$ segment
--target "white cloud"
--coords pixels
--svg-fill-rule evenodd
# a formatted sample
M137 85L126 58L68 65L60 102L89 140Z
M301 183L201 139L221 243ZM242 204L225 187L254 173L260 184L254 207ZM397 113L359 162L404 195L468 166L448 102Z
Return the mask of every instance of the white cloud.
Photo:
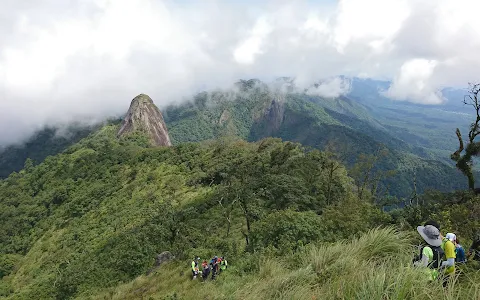
M263 18L259 18L254 26L250 35L245 41L243 41L239 47L235 49L234 54L235 59L238 63L243 64L253 64L255 60L256 55L264 53L262 49L263 44L264 40L272 30L270 25L266 19L262 17Z
M351 88L351 84L349 80L337 77L336 78L332 78L325 80L314 86L307 89L306 94L311 95L319 96L327 98L335 98L348 93Z
M401 29L402 23L410 14L410 8L407 1L403 0L339 0L337 23L334 29L335 34L334 39L337 49L343 53L345 47L355 40L364 40L374 48L383 43L399 30Z
M326 95L339 95L348 89L337 77L341 75L377 78L393 78L394 82L387 94L396 99L425 103L438 103L443 100L436 90L449 85L461 85L478 79L480 64L480 21L476 12L480 10L480 2L473 0L329 0L317 2L309 1L231 1L209 0L204 1L114 0L31 1L3 0L0 12L0 145L20 140L46 124L82 120L87 116L98 119L126 112L131 98L140 93L147 93L161 106L184 99L200 88L224 88L241 78L260 78L269 79L279 76L295 77L298 85L307 86L329 77L316 91Z
M433 74L438 62L434 60L414 59L404 63L401 68L399 74L394 79L391 86L385 93L386 96L394 99L401 100L407 99L413 102L428 104L440 104L444 102L444 100L441 93L434 88L429 82Z

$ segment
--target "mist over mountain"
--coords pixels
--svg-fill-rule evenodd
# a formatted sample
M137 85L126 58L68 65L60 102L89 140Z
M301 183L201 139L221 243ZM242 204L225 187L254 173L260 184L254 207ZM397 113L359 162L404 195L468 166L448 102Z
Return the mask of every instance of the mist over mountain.
M0 23L0 146L24 141L36 131L46 126L60 126L74 121L93 122L122 115L128 108L124 98L143 92L151 96L161 108L169 104L184 102L200 91L229 87L240 78L258 78L268 83L278 76L294 77L299 87L309 87L319 80L326 80L325 84L310 92L325 96L339 96L347 87L338 76L386 79L393 83L385 88L388 98L426 104L438 104L444 101L441 92L447 86L464 87L468 81L475 80L480 62L478 58L478 17L473 13L479 4L474 1L431 1L369 0L360 4L356 0L329 1L261 2L215 1L164 1L142 0L134 5L128 1L74 0L65 5L42 0L27 6L20 2L7 0L3 5ZM425 27L425 20L432 20Z
M439 105L425 105L388 99L384 94L391 82L341 76L333 79L319 80L310 86L302 88L297 85L294 78L284 77L268 82L257 80L240 80L228 89L219 89L202 92L180 105L163 106L166 125L159 125L155 132L168 131L163 127L168 126L173 144L191 141L200 141L224 135L235 135L254 141L263 137L276 136L309 144L321 149L332 141L345 139L344 135L335 136L336 129L328 129L330 125L340 125L360 133L365 137L381 143L390 145L394 150L410 152L425 158L438 160L451 165L450 156L457 143L454 128L467 129L471 121L472 113L461 101L466 91L461 89L445 89L446 103ZM84 128L94 128L77 123L76 125L53 127L39 131L24 144L20 144L6 148L0 152L0 168L2 177L21 169L26 158L31 157L35 163L40 163L46 156L55 154L64 150L70 145L78 141L77 134L83 132L79 137L84 137L87 132ZM308 132L310 124L292 121L296 119L308 118L313 112L296 107L292 109L299 115L294 118L290 114L286 119L285 110L289 111L292 97L310 103L312 110L321 110L323 115L313 116L322 122L316 133L325 132L323 141L319 143L303 138L299 139L299 134L285 134L294 130ZM148 128L157 128L141 118L148 117L147 109L140 109L134 114L125 111L113 120L118 124L121 118L127 118L132 125ZM162 124L163 117L152 116L153 124ZM367 148L366 153L374 152L374 148ZM362 151L356 151L352 159Z

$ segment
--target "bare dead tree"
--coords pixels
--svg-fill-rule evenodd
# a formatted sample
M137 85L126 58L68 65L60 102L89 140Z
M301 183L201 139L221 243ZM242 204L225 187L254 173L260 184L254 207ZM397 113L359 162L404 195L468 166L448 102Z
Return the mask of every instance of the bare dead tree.
M413 179L413 190L411 195L409 199L409 205L412 205L416 200L416 204L418 207L419 201L417 190L416 170L414 170Z
M221 197L221 198L218 202L223 211L223 215L225 219L227 222L227 228L226 237L229 237L230 229L231 231L232 219L232 213L234 205L236 202L238 198L238 196L229 203L230 204L223 205L224 199L225 201L224 197ZM227 207L225 206L228 205Z
M480 87L480 83L469 83L469 88L468 93L470 94L464 96L463 103L474 108L476 115L475 121L470 126L466 148L459 128L456 129L456 134L459 141L459 148L451 155L451 159L456 162L456 166L468 179L469 188L474 191L475 189L475 180L472 168L472 157L480 155L480 142L475 142L476 137L480 134L480 103L479 99Z

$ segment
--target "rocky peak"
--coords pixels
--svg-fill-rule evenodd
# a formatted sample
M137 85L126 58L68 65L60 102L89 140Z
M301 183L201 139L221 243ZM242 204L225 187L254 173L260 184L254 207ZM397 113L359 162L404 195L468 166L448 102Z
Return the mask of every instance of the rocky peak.
M284 100L279 97L273 99L270 105L265 111L265 118L267 122L270 133L270 134L278 130L283 122L285 110L284 105Z
M172 146L169 136L168 131L161 112L148 95L140 94L132 100L130 107L119 131L117 136L123 136L136 131L140 131L148 134L154 146Z

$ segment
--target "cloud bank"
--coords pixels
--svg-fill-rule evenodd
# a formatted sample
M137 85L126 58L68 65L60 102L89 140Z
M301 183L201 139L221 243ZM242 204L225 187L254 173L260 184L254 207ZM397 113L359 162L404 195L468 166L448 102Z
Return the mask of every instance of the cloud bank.
M330 78L318 83L311 87L306 90L306 94L310 95L319 96L327 98L336 98L342 95L348 94L351 88L351 82L347 79L342 78L338 77L333 77L335 78Z
M480 2L473 0L370 0L272 1L233 1L207 0L203 1L117 0L43 0L31 1L3 0L0 12L0 145L18 142L46 124L52 125L87 119L94 121L124 113L133 97L140 93L148 93L160 107L183 99L202 89L224 88L241 78L257 78L269 80L279 76L295 77L297 85L309 86L321 79L327 78L314 92L334 97L348 90L345 82L335 77L340 75L392 79L393 83L385 93L390 98L428 104L442 103L444 97L437 91L444 86L464 86L466 82L478 79L477 71L480 66L480 22L476 12L480 10Z

